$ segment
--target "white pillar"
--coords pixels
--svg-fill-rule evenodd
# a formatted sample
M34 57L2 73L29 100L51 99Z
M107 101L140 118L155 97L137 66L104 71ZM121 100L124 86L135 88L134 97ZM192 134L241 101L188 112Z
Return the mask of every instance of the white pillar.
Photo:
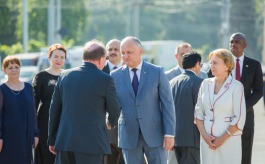
M61 0L57 0L57 7L56 14L57 12L56 17L57 15L56 19L57 17L56 22L56 41L57 43L61 43L61 34L60 36L59 31L61 28Z
M28 13L27 0L23 0L23 15L22 13L23 17L22 22L23 24L22 29L23 27L22 31L23 30L22 38L23 48L24 52L28 52Z
M230 37L230 6L231 8L230 0L224 0L224 4L222 12L222 20L221 33L223 37L223 42L222 44L223 48L228 48Z
M55 4L54 2L56 1L52 0L49 0L48 3L48 30L47 34L48 32L47 42L48 46L49 46L54 43L55 33Z

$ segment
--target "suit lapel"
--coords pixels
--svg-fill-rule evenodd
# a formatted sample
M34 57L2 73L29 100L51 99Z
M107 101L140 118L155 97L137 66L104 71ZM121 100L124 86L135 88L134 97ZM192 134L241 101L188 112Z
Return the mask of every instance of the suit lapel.
M209 94L210 98L209 96L210 102L212 102L214 101L214 93L215 81L213 77L209 83L208 84L208 88Z
M134 98L135 98L135 94L133 90L131 81L129 73L129 69L125 64L125 67L124 65L122 69L123 77L126 77L122 79L124 80L124 82L126 85L129 91Z
M243 83L244 80L245 82L246 76L250 73L251 73L249 65L249 61L248 57L245 56L244 59L243 65L241 79L239 80Z
M214 101L218 101L216 100L218 99L225 94L225 93L229 88L232 82L232 78L233 80L232 76L228 76L226 80L222 86L219 91L216 95ZM215 81L214 79L213 92L212 92L214 95L214 91Z
M148 66L144 61L142 65L141 76L140 74L141 78L140 76L139 86L137 92L137 94L138 96L141 91L143 87L143 85L144 85L147 78L148 72L147 74Z

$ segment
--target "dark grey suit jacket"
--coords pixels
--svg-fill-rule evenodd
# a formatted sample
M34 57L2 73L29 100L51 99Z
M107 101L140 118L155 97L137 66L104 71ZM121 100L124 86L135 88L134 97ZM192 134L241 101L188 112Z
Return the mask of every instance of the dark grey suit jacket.
M195 75L192 71L186 70L184 70L186 71L182 74L176 77L170 81L170 84L173 96L175 106L176 122L176 123L175 146L188 147L194 147L199 148L200 146L200 134L195 124L194 123L194 111L200 86L203 79L202 79Z
M262 73L261 64L257 61L253 59L249 58L245 56L244 58L243 67L242 73L240 81L241 81L244 87L244 91L246 103L246 121L244 129L245 128L254 128L254 114L253 107L259 100L262 97L263 93L263 77Z
M105 121L106 113L107 111L109 114L109 123L113 126L117 125L117 121L120 114L120 106L117 97L116 91L112 77L98 69L95 65L87 62L86 62L80 67L78 67L62 72L55 89L51 103L50 112L49 125L48 144L52 146L55 145L55 149L61 151L68 151L91 154L109 154L111 153Z
M110 69L108 63L107 63L102 70L104 72L108 74L110 74Z

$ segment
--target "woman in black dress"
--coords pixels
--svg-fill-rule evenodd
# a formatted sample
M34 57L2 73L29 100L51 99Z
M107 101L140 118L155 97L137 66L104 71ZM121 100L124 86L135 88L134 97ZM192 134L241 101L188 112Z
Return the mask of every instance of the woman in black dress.
M7 81L0 86L0 164L32 164L32 146L36 147L38 143L38 139L37 135L38 131L37 127L36 114L32 87L29 83L25 83L19 80L20 71L21 65L20 61L17 57L13 56L7 56L3 61L2 68L4 72L8 76Z
M50 152L47 144L48 132L48 128L49 110L51 99L53 94L54 88L57 82L59 76L62 70L66 57L66 50L62 45L58 44L54 44L50 46L48 53L48 58L50 65L50 67L38 73L33 80L33 85L35 96L36 106L38 117L38 124L40 131L40 140L36 150L36 164L53 164L55 160L55 155Z

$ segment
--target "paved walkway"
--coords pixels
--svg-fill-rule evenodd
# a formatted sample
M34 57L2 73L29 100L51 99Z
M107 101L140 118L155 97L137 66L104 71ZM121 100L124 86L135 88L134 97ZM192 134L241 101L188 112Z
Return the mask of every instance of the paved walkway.
M265 112L264 108L263 99L262 99L254 106L255 116L255 128L254 141L252 159L252 164L265 164Z

